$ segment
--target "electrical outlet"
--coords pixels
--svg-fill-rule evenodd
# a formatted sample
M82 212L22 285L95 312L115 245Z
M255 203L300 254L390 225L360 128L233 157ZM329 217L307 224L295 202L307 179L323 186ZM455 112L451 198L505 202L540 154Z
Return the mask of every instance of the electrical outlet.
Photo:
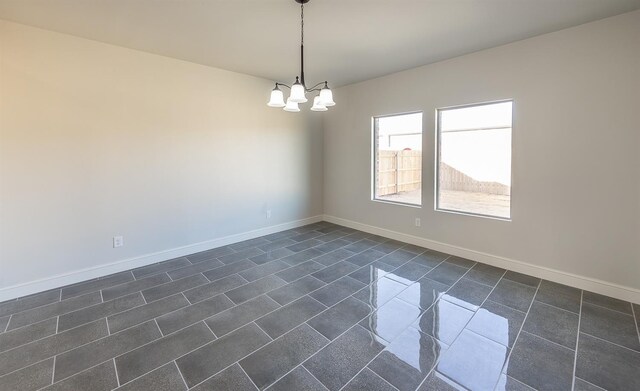
M271 217L271 210L267 210L266 213L266 219L270 219Z
M121 247L124 245L123 236L114 236L113 239L113 246L114 248Z
M421 219L419 218L415 218L415 225L416 227L420 227L421 225Z

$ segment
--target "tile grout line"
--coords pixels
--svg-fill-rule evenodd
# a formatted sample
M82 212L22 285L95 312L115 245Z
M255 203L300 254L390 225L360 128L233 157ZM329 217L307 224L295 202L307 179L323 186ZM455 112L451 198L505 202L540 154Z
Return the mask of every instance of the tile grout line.
M320 312L323 312L330 307L311 296L308 297L318 303L324 307L322 311ZM287 305L294 302L298 300L299 299L297 299L293 301L287 304ZM301 298L308 295L310 294L305 294L305 295L301 297ZM316 291L314 290L314 291L308 293L312 293ZM362 289L366 288L366 286L362 288ZM319 289L321 289L320 287Z
M574 315L580 315L581 310L578 310L580 311L576 313L576 312L559 307L552 304L550 304L537 300L533 300L536 302L539 304L540 304L551 307L555 309L563 311L563 312L567 312ZM582 307L582 303L581 301L580 308Z
M633 318L634 314L633 303L629 302L626 302L631 305L631 313L629 313L621 311L597 304L587 301L585 301L585 303L593 306L605 309L621 314L628 316L632 316Z
M574 357L574 362L572 375L572 384L571 389L574 390L575 388L575 382L577 366L578 350L579 346L580 332L581 327L582 309L583 302L584 296L584 292L585 291L581 290L580 304L577 329L576 342Z
M193 303L188 299L184 293L186 291L184 291L180 292L180 293L189 304L187 306L195 304L196 303ZM206 298L205 300L207 300ZM204 301L203 299L202 301Z
M191 278L201 275L207 281L198 285L190 286L187 290L188 290L197 288L212 282L200 272L192 275L187 276L174 280L164 283L158 284L140 291L141 294L146 304L152 303L158 301L185 291L185 290L180 290L182 291L172 293L168 295L158 298L149 302L144 295L144 291L148 291L152 289L156 289L156 288L168 286L173 283L184 279Z
M34 365L40 364L55 357L56 356L52 356L37 361L33 363L20 368L6 373L2 375L0 375L0 380L5 377L10 375L14 374L19 371Z
M516 337L514 341L513 346L510 350L506 360L502 367L501 371L501 375L503 374L505 367L508 363L515 348L525 325L532 306L535 301L535 297L536 297L540 287L542 280L537 284L536 290L534 294L527 310L521 326ZM528 384L518 379L515 379L528 386Z
M257 319L247 324L249 324L253 323L255 325L270 338L271 342L274 341L274 338L269 335L265 330L256 323L256 320L259 320L260 318ZM295 327L294 328L294 329L298 327L299 325ZM283 335L286 334L285 332ZM291 331L290 329L289 331ZM225 335L227 335L226 333ZM288 331L287 332L288 334Z
M636 331L638 335L639 341L640 343L640 326L638 323L638 318L640 315L640 314L636 314L635 311L634 305L635 304L631 303L632 312L636 326Z
M62 382L79 375L84 373L108 362L114 359L108 359L106 360L101 362L95 365L93 365L89 367L71 375L59 380L58 381L46 386L40 388L37 390L42 390L46 389L52 385L53 384L59 384ZM51 358L47 358L47 359L39 361L38 363L40 363L44 361L48 360ZM117 375L117 370L116 372L116 377ZM34 365L36 364L31 364Z
M189 387L185 379L178 366L176 362L176 360L171 361L177 370L186 388L186 390L189 390ZM157 368L156 369L163 367L161 366Z
M51 384L54 384L55 374L56 362L57 356L54 356L53 359L53 363L51 379Z
M251 378L247 373L243 367L239 364L239 360L238 362L238 365L243 373L244 373L253 385L254 386L256 390L260 390L260 389Z
M575 349L568 347L557 342L552 341L546 338L540 336L529 331L523 330L522 329L522 333L524 333L542 340L550 343L557 346L558 347L566 349L575 352Z
M584 334L590 337L598 340L618 347L627 350L632 351L630 352L640 353L640 350L635 350L633 349L619 344L605 339L586 332L582 332L582 334Z
M378 378L390 386L394 390L399 391L399 389L381 376L374 371L370 369L367 367L366 367L362 370L367 369L372 373ZM347 386L349 383L355 379L355 375L354 378L350 379L350 380L343 388Z
M596 388L597 390L606 391L606 390L601 387L594 384L583 379L579 377L577 377L577 378L586 383Z
M539 390L536 390L522 382L512 377L507 376L509 375L504 374L505 377L521 385L523 386L521 387L526 387L528 390L529 388L532 390L537 391ZM497 388L500 383L500 381L498 381L498 383L496 386L496 387L495 391L501 391ZM573 390L569 390L567 391L571 391ZM502 374L501 375L502 377Z
M153 320L156 326L159 331L161 336L160 338L166 337L159 326L158 321L157 323L157 318L154 318ZM139 324L144 324L145 322L141 323ZM134 327L136 326L131 326ZM140 345L143 346L145 345ZM153 342L152 340L151 342ZM215 337L215 334L214 335Z
M115 373L118 386L121 386L120 381L117 369L117 364L116 366L115 358L112 358L113 365L114 367L114 371Z
M203 321L203 322L205 325L213 335L216 339L216 340L220 338L216 335L216 334L211 328L205 320L207 319L204 320ZM206 318L208 319L210 318Z
M298 369L296 368L300 367L317 381L324 389L324 390L329 391L329 389L313 374L302 365L302 363L298 365L294 368L294 369L290 371L285 375L279 379L274 382L273 384L275 384L281 379L288 375L288 374L293 372L293 370Z
M505 308L523 315L526 315L526 312L516 309L505 304L500 303L491 299L487 298L483 303L484 304L488 302L489 302L501 307L505 307ZM576 315L578 314L573 313Z

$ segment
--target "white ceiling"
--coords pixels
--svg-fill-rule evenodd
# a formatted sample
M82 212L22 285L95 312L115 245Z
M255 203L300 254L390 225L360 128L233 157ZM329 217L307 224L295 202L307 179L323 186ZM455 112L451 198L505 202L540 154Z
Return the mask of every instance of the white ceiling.
M327 79L334 86L344 85L580 24L640 8L640 0L313 0L305 6L305 55L307 84ZM122 46L289 83L299 71L299 5L292 0L0 0L0 18Z

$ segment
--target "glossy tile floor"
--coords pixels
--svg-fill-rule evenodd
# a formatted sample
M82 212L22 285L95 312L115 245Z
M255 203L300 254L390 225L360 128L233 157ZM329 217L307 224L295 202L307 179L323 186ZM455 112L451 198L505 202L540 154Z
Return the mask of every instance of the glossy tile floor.
M0 304L0 390L262 390L555 390L640 390L640 342L638 332L639 306L629 303L349 229L327 223L319 223L14 300Z

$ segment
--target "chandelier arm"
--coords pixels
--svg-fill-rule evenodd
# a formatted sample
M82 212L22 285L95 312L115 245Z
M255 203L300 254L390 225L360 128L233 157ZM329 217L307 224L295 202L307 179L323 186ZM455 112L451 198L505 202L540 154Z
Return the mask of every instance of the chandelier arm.
M276 82L276 87L283 86L288 88L290 89L292 88L288 85L283 83Z
M307 88L304 89L308 92L316 91L320 91L320 89L316 88L322 84L327 84L327 82L325 81L318 83L312 87L307 89Z

